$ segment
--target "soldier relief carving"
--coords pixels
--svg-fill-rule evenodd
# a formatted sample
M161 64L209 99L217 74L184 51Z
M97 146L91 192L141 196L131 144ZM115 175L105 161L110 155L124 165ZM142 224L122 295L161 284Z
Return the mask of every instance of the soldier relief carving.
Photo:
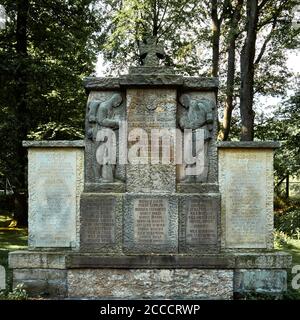
M208 176L208 145L213 136L214 113L215 103L211 100L204 98L194 97L188 94L182 94L179 99L180 104L183 108L181 110L178 121L179 128L183 131L190 128L191 134L190 139L185 140L185 144L189 144L184 146L184 153L187 149L191 148L192 153L196 160L194 163L181 165L179 167L178 177L180 182L207 182Z
M115 113L115 109L121 105L122 101L122 97L120 93L115 93L108 99L104 101L94 100L90 101L88 105L88 120L89 128L87 131L87 138L93 142L94 142L94 159L96 159L93 169L96 182L107 183L114 182L115 176L116 164L110 160L117 157L111 154L117 148L109 148L107 141L108 138L116 144L116 135L111 134L111 130L117 131L119 128L119 120Z
M87 118L87 137L90 146L93 159L91 164L95 183L111 183L119 181L122 182L125 174L125 166L117 163L118 154L117 153L120 135L119 130L121 124L120 107L123 101L121 93L114 93L105 100L92 100L88 103ZM178 127L182 131L183 143L183 155L187 154L194 159L187 163L185 158L178 166L178 179L180 182L199 183L207 182L209 169L208 158L209 142L213 136L214 114L215 103L209 99L184 93L179 99L180 106L178 110ZM189 132L187 138L185 135L187 131ZM121 177L119 173L124 171Z

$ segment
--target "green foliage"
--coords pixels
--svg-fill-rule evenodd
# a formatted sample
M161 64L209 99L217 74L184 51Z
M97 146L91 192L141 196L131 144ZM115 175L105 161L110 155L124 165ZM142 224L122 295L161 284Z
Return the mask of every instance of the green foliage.
M72 127L64 124L60 124L55 122L49 122L46 124L40 125L37 129L28 134L28 138L30 139L37 140L62 140L83 139L84 135L82 131L75 127Z
M105 13L106 27L103 31L105 42L103 49L104 56L108 61L112 62L111 72L121 71L126 70L126 67L135 63L139 63L138 49L138 45L147 34L157 35L160 40L165 40L167 53L167 64L179 68L183 73L192 74L199 74L200 57L197 51L198 44L209 40L208 32L210 21L204 21L203 17L208 13L208 6L196 0L176 0L172 1L166 0L127 0L123 1L119 0L102 0L103 5L106 9ZM202 28L198 27L200 23ZM208 41L205 46L207 47Z
M282 212L277 212L274 217L274 225L276 229L277 230L284 233L289 236L295 238L300 239L300 208L291 208L286 211Z
M102 14L96 0L38 0L30 0L28 13L26 11L27 23L24 27L28 38L24 39L26 47L26 53L21 54L17 49L17 18L20 13L17 6L18 2L11 0L0 0L6 11L8 18L5 28L0 31L0 134L2 141L0 148L0 174L8 177L12 184L24 187L20 181L25 170L25 162L20 160L26 156L20 153L22 139L77 139L82 138L86 98L82 82L83 77L88 75L93 71L97 56L102 40L97 34L101 29Z
M259 140L272 140L281 141L282 146L277 151L276 149L274 166L277 179L278 181L288 174L296 176L300 174L300 159L299 155L300 151L300 129L299 125L300 121L300 93L298 92L290 99L276 110L273 116L265 119L261 124L257 125L256 135Z
M0 291L0 300L26 300L28 299L28 295L25 289L23 284L19 284L10 292L4 291Z

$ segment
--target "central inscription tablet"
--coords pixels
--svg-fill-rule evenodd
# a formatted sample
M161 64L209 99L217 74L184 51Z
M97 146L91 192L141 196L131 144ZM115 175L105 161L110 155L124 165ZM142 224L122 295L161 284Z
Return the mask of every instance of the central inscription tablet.
M178 250L178 214L177 201L176 197L168 196L160 196L133 194L127 194L125 203L124 228L124 249L128 252L160 253L177 252Z
M143 244L164 244L166 240L168 223L168 203L166 199L136 199L134 202L134 213L135 217L134 236L136 241Z

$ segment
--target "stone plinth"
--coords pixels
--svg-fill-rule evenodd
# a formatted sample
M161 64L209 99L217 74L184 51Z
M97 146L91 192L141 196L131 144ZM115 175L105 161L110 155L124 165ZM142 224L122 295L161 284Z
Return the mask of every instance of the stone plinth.
M237 253L187 255L135 255L125 256L107 255L92 253L50 252L40 251L17 251L9 254L9 267L13 269L14 286L23 283L29 294L35 296L40 295L48 297L90 298L113 299L111 298L130 299L152 298L169 299L231 299L234 293L244 294L250 292L278 294L286 290L286 269L291 266L291 256L281 252L273 252L255 253L251 252Z

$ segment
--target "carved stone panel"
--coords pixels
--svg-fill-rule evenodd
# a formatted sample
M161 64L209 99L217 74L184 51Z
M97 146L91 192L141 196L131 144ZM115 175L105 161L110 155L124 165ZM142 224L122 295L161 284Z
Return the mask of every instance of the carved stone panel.
M176 186L176 165L174 160L175 144L172 136L171 131L176 129L176 90L170 89L149 89L137 88L137 89L127 89L127 109L128 131L130 135L128 145L129 149L127 171L127 190L130 192L175 192ZM166 134L161 132L165 138L170 132L170 144L169 157L170 161L167 163L163 163L162 156L158 156L158 162L153 163L151 155L156 156L155 152L162 154L161 137L154 136L159 139L153 139L152 133L159 134L159 130L165 130ZM130 157L136 153L132 150L137 150L137 157ZM133 162L132 160L139 161L143 161L143 163Z
M124 227L124 250L127 252L149 253L153 252L158 253L168 253L177 252L178 248L177 239L178 235L177 200L174 196L154 196L150 194L144 195L127 194L126 196L123 229Z
M80 233L80 248L83 250L92 250L109 252L110 251L117 251L120 249L121 233L121 220L123 204L122 203L122 196L101 194L95 194L83 193L81 197Z
M215 252L220 249L220 194L205 194L201 195L191 194L188 195L184 194L180 198L179 212L180 226L180 252L204 252L208 251Z
M273 150L269 149L219 149L220 190L222 195L222 225L223 233L222 246L225 248L273 248L273 238L272 234L273 230Z
M119 161L119 126L121 122L125 120L125 111L124 98L120 92L116 91L99 91L101 92L91 91L87 104L85 126L86 130L85 147L85 183L91 188L96 188L98 184L109 183L124 182L125 178L125 167ZM110 157L114 158L115 162L111 164ZM112 133L107 137L107 132ZM107 143L108 138L112 143Z
M182 92L179 97L177 116L178 127L184 134L184 130L191 130L193 135L189 138L183 138L183 164L177 164L177 183L217 183L217 150L216 146L217 124L217 117L216 98L214 92ZM187 153L186 148L190 145L191 147L192 155L197 158L197 162L194 164L188 164L186 159ZM199 144L195 143L199 140Z
M78 149L58 148L40 149L29 149L28 157L29 161L28 183L29 195L29 247L78 247L78 237L77 224L79 213L79 196L83 186L83 151Z

